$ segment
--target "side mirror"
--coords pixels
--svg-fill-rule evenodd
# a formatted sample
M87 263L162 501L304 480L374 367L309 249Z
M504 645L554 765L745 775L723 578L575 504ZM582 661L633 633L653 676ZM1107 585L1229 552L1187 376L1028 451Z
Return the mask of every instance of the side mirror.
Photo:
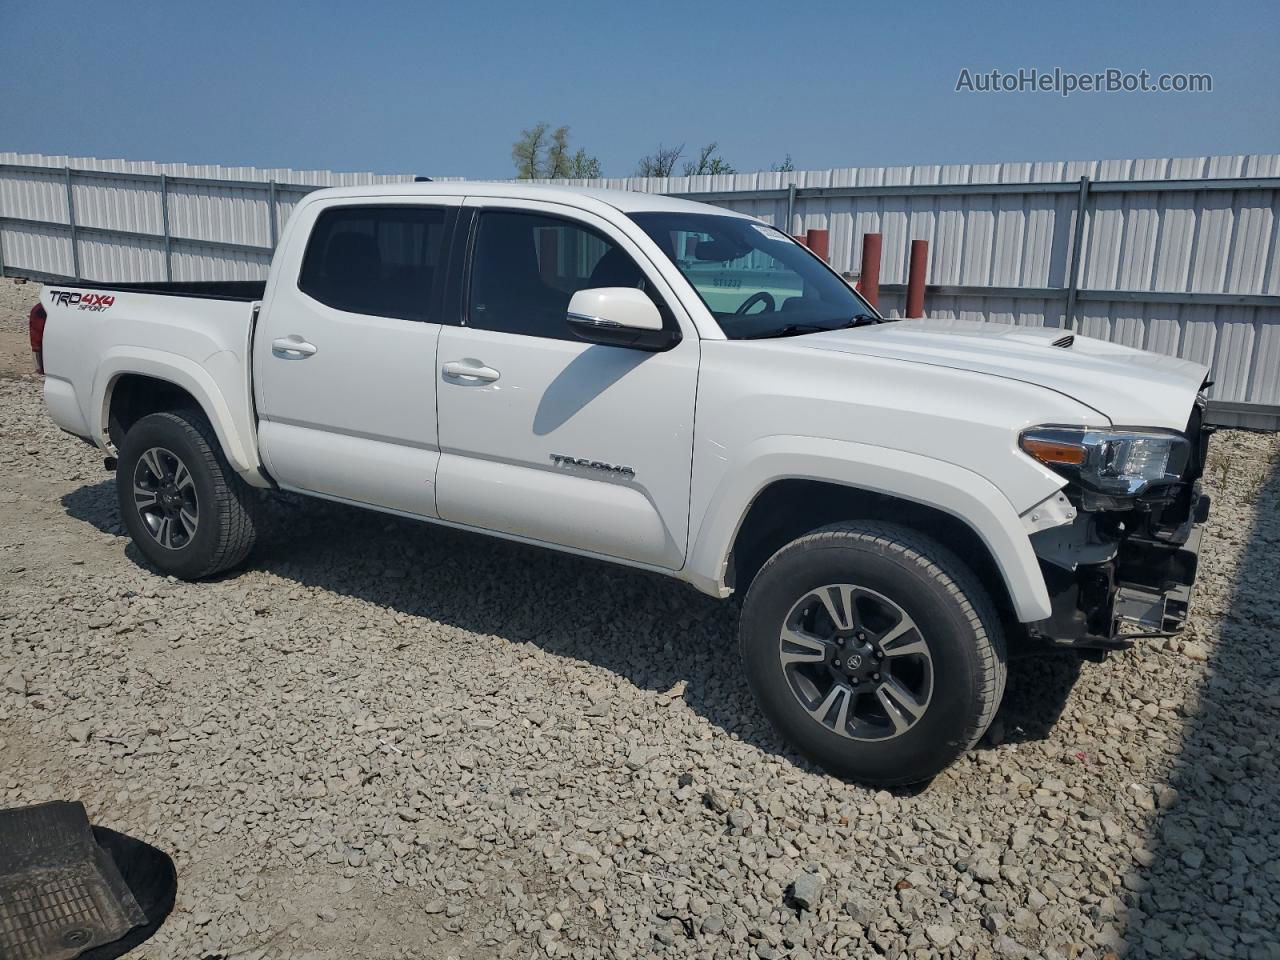
M566 320L575 335L588 342L657 352L669 349L677 344L681 338L678 331L665 329L660 311L650 298L637 288L619 287L604 287L580 290L574 294L569 305Z

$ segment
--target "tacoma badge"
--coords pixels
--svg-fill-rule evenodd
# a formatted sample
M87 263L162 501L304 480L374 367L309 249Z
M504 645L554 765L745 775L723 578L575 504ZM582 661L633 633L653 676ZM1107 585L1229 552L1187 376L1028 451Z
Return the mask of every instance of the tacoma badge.
M568 465L585 467L610 473L620 476L634 478L635 472L632 467L619 465L615 465L604 462L555 454L550 454L550 460L558 466Z

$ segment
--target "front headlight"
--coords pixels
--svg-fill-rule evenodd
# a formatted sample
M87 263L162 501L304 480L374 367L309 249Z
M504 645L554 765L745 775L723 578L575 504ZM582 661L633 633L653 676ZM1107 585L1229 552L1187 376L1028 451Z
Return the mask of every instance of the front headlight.
M1095 492L1115 497L1136 497L1153 484L1173 481L1180 477L1188 461L1191 446L1181 434L1162 432L1098 430L1057 427L1038 427L1022 432L1019 445L1028 454L1060 474Z

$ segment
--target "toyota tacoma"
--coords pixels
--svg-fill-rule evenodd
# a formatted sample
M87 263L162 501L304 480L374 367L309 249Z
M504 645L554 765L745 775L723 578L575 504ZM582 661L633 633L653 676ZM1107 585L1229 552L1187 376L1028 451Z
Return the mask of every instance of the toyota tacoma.
M885 785L933 777L981 738L1002 699L1009 648L1103 651L1178 630L1186 619L1208 500L1199 491L1207 444L1204 366L1053 329L942 319L887 320L828 265L782 231L746 215L658 195L467 182L381 185L316 191L297 205L263 282L48 284L30 318L48 411L59 426L99 447L115 472L121 516L140 552L162 573L197 581L242 564L255 544L260 491L290 491L661 572L715 597L742 596L739 645L746 678L763 712L793 747L834 774Z

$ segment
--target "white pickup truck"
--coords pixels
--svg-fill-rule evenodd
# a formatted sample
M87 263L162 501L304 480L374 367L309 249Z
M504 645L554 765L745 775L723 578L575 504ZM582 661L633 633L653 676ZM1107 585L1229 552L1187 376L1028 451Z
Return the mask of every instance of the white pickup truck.
M163 573L196 580L244 562L254 543L258 491L288 490L666 573L716 597L744 594L739 643L749 684L766 715L796 748L834 774L887 785L930 778L979 740L1004 693L1007 644L1097 652L1129 643L1120 626L1164 635L1185 619L1207 501L1198 485L1206 450L1205 367L1051 329L948 320L887 321L821 260L784 233L749 216L662 196L513 184L427 183L320 190L293 212L264 283L53 284L31 318L49 412L59 426L101 448L116 473L121 514L139 549Z

